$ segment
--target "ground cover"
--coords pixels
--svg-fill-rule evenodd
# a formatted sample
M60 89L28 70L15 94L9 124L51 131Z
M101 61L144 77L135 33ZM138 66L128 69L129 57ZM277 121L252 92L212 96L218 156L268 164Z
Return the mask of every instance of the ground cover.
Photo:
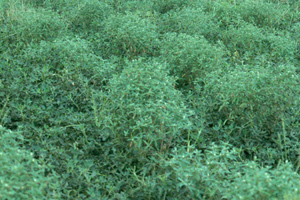
M193 0L189 1L177 0L83 0L0 0L0 148L0 197L4 199L205 199L300 199L300 184L300 140L300 75L300 2L295 0Z

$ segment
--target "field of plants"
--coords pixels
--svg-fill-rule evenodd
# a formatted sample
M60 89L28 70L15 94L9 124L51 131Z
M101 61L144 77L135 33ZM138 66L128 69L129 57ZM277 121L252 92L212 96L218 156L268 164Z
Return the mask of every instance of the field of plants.
M58 199L81 200L196 200L200 199L209 200L296 200L300 198L300 0L0 0L0 200L50 200Z

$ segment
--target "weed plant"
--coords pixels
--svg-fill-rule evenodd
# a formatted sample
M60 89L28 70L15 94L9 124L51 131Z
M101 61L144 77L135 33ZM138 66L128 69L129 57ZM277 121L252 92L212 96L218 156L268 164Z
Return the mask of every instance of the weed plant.
M1 149L0 154L1 165L0 194L0 198L3 199L60 199L60 193L56 190L60 187L57 181L58 176L54 176L54 174L49 175L48 169L46 167L50 166L44 166L38 163L38 160L34 159L33 154L21 148L19 145L23 143L23 136L18 132L14 132L7 129L0 125L0 137L1 141L0 145Z
M0 199L173 199L264 199L299 199L300 107L299 73L300 53L300 22L299 1L293 0L162 0L131 0L127 1L115 0L0 0L0 189Z

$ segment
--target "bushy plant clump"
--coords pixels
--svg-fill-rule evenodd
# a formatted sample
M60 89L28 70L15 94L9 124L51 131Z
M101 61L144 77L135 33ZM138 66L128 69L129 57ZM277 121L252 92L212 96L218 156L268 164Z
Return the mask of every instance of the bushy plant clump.
M229 185L229 189L225 192L224 192L226 197L232 199L284 199L285 195L299 196L299 180L300 176L293 169L292 165L289 163L282 164L274 169L270 169L270 167L259 167L256 162L247 162L246 164L242 164L238 167L242 170L240 170L233 175L233 182Z
M207 40L216 42L218 39L220 33L219 29L219 23L215 19L215 14L210 12L205 12L204 7L195 5L197 6L185 7L180 10L173 10L165 14L161 15L160 20L160 31L163 33L172 32L181 33L185 33L192 36L196 35L199 36L204 36Z
M109 64L99 57L94 55L89 49L88 43L84 40L74 38L74 39L63 38L52 42L42 42L36 45L32 45L23 51L23 55L20 55L20 59L9 59L1 65L1 70L2 74L10 78L3 80L4 86L3 90L6 94L10 94L12 99L16 99L10 106L23 108L16 112L21 112L14 117L19 120L24 121L26 119L34 120L32 122L43 124L43 120L54 120L50 115L56 115L62 111L63 114L65 111L59 108L71 106L75 110L89 109L87 103L90 100L86 97L90 96L90 88L94 88L101 89L116 70L113 64ZM45 113L37 119L34 115L35 112L38 116L40 112ZM30 109L24 109L24 104L30 104ZM54 109L59 109L58 112L48 112ZM10 116L11 120L14 118L11 114ZM16 81L14 77L19 77ZM32 106L30 102L34 102Z
M126 1L118 0L27 0L21 1L1 0L0 8L0 112L2 163L0 193L6 199L194 199L295 199L299 197L300 142L299 89L299 33L300 16L296 1L266 0L191 0L187 1L177 0L130 0Z
M68 24L68 28L74 32L78 34L82 34L91 33L99 31L102 27L103 20L111 14L113 13L112 7L108 4L102 1L95 0L73 1L63 1L59 0L57 1L48 1L49 6L54 10L60 13L64 16Z
M87 187L83 180L91 173L86 163L92 162L89 156L83 154L82 147L88 151L93 148L93 142L89 143L94 137L98 138L99 131L93 127L93 117L91 95L91 89L98 90L102 90L107 81L113 74L117 72L114 64L108 64L108 62L93 54L90 49L88 44L85 40L77 38L62 38L52 42L48 42L44 41L39 44L33 45L24 50L18 59L9 59L1 63L1 75L8 77L2 80L4 94L10 95L8 99L2 102L3 106L7 102L4 111L5 117L2 122L8 127L21 130L25 140L26 147L31 151L35 153L36 158L44 159L47 164L51 164L53 169L60 174L67 173L63 176L62 185L63 197L68 196L83 196L79 198L84 198L87 196L80 193ZM80 160L68 161L72 158L78 158ZM7 97L2 94L3 100ZM80 176L75 175L78 174L83 170ZM70 144L74 145L70 150ZM74 166L70 166L73 162ZM67 193L71 191L71 195Z
M52 11L40 8L35 9L20 2L13 2L7 1L6 8L3 15L3 21L1 25L3 29L0 33L2 47L3 49L2 51L10 49L15 53L19 53L19 51L32 43L37 43L44 40L52 41L57 38L65 36L67 32L67 25L64 19L63 19L56 13Z
M42 41L42 42L36 45L32 45L23 51L22 56L21 54L22 59L26 60L25 65L28 65L28 68L33 67L43 69L39 72L42 79L45 80L54 76L55 77L60 78L65 81L74 86L77 81L77 86L82 87L86 84L102 87L105 81L112 77L113 73L116 73L115 65L111 64L107 64L107 62L100 57L95 55L91 49L90 43L86 40L75 37L74 38L66 37L65 38L61 38L51 42ZM85 79L81 76L87 77Z
M187 34L183 33L178 34L174 33L165 33L162 42L161 53L160 60L167 62L170 66L169 69L172 75L178 78L178 84L186 90L193 89L195 80L200 78L204 78L206 75L215 70L226 67L224 56L226 51L221 44L218 46L211 45L203 36L191 36Z
M224 75L220 73L210 73L211 77L206 77L206 82L204 88L199 83L197 87L199 96L195 97L197 108L204 118L218 140L224 137L237 145L247 148L264 149L266 144L271 148L276 148L285 151L283 154L278 152L275 157L286 159L283 155L288 153L287 149L293 152L291 158L296 159L295 156L298 146L298 140L292 141L296 130L293 123L297 123L300 91L298 90L299 78L293 66L288 65L286 66L278 66L277 68L270 66L263 67L259 66L254 67L244 66L236 69ZM219 131L223 132L222 136L217 136ZM282 142L285 147L286 149L282 149Z
M298 63L299 65L300 55L300 24L299 22L294 24L291 30L291 37L295 39L297 46L296 50L294 56L295 54L295 64L296 62L295 66L299 66ZM299 69L298 70L299 72Z
M187 109L182 102L182 95L174 88L175 84L175 79L168 76L168 70L166 65L153 61L148 63L140 59L129 63L120 74L111 79L108 86L109 90L108 99L111 110L111 117L107 116L105 120L110 122L109 126L117 133L130 143L130 145L135 146L141 151L145 150L149 147L154 146L156 150L163 151L174 145L176 140L180 138L180 134L184 129L188 129L189 123L188 116L192 114Z
M204 2L200 1L192 7L186 7L178 11L173 11L161 16L161 32L167 32L186 33L190 35L202 35L211 43L216 44L220 40L227 47L231 54L232 61L235 63L257 63L263 60L270 60L273 62L292 60L295 52L296 44L290 37L289 33L283 30L292 28L291 23L287 24L291 20L290 12L291 8L285 6L279 7L274 4L267 4L262 1L254 1L239 1L231 2L222 1Z
M220 199L224 198L229 199L283 199L285 194L299 195L299 183L300 175L294 172L290 163L281 164L277 167L272 169L269 167L260 167L256 162L242 161L240 158L240 149L233 148L227 143L223 143L219 145L213 144L202 152L193 148L183 149L174 149L172 159L163 161L162 165L167 168L169 173L166 173L163 180L168 189L167 197L171 198L186 199Z
M254 1L249 1L239 2L239 6L236 7L236 11L237 11L244 21L257 25L259 27L271 27L275 25L277 23L278 25L280 21L280 17L285 13L283 9L281 9L278 5L270 3L271 4L259 0L259 1L252 2Z
M23 136L19 133L9 130L0 125L0 160L1 164L0 169L0 199L59 199L60 194L56 191L58 187L57 183L54 182L53 178L47 176L45 166L40 165L37 160L34 159L33 154L21 149L20 145L22 145L23 141Z
M127 12L126 14L117 14L111 15L103 22L104 26L102 31L95 35L97 44L96 48L105 59L109 55L115 55L119 56L124 55L128 56L130 58L134 58L137 56L146 56L144 55L152 56L156 54L157 49L159 45L157 29L156 24L151 21L147 18L143 18L139 15L131 12Z
M167 0L161 1L157 0L153 0L153 10L154 10L162 14L166 13L173 10L177 10L181 9L186 6L194 4L193 3L193 1L175 0Z
M276 34L268 32L250 24L245 23L241 25L237 28L231 27L221 36L223 42L228 49L232 55L232 61L239 64L263 64L266 62L278 63L293 62L295 51L296 53L296 42L291 39L289 34L285 34L279 31Z

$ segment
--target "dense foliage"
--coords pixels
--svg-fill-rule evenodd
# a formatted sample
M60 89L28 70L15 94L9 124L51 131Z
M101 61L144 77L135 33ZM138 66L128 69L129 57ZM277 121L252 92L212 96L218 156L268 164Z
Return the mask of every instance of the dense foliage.
M300 199L300 194L300 47L300 0L290 0L110 0L0 0L0 199L190 199Z
M58 191L54 191L58 188L58 184L53 181L53 178L58 178L53 174L49 175L47 167L38 163L36 159L33 158L33 153L29 153L28 151L20 149L18 145L22 144L24 138L20 133L5 129L3 126L0 126L0 137L1 141L0 146L1 147L0 156L1 165L0 169L0 198L3 199L56 199L60 195Z

